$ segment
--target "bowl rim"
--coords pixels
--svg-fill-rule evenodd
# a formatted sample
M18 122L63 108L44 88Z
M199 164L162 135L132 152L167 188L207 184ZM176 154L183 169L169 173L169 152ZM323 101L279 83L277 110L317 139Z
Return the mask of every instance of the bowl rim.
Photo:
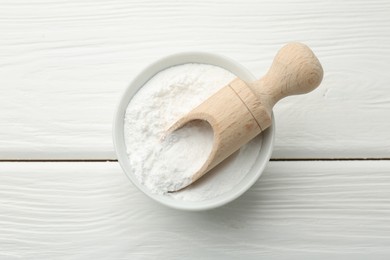
M143 185L139 181L130 171L124 136L124 120L127 107L132 98L145 83L161 71L174 66L192 63L208 64L220 67L229 71L244 80L249 82L257 79L243 66L237 62L227 57L220 55L204 52L181 52L164 57L154 62L140 71L137 76L133 79L122 94L114 116L112 132L114 148L118 161L125 174L136 187L149 197L158 202L166 206L177 209L193 211L207 210L219 207L228 203L236 199L249 189L260 177L271 156L273 148L275 133L275 121L272 113L272 123L270 127L262 132L262 144L255 162L248 174L252 171L256 171L253 177L239 187L213 199L202 201L188 201L176 200L166 196L162 196L151 192Z

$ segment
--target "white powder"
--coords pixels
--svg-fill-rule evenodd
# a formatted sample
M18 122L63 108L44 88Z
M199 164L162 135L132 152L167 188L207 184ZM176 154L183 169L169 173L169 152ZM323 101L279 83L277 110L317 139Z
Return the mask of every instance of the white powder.
M196 121L187 125L164 138L167 129L180 118L190 111L232 80L235 76L222 68L203 64L187 64L169 68L157 74L144 85L131 100L126 111L125 120L125 138L130 165L139 182L148 188L151 192L184 200L195 201L213 198L230 190L241 181L249 171L256 160L261 144L261 138L256 138L192 185L178 192L168 193L169 190L175 190L188 184L193 173L200 169L208 157L212 147L213 137L212 129L206 122Z

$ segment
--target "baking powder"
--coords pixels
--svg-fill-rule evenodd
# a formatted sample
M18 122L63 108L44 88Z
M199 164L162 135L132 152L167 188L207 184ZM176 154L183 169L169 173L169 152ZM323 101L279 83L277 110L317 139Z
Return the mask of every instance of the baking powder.
M219 196L233 188L248 173L255 161L261 144L261 138L256 138L242 148L195 183L180 191L168 194L168 190L175 190L188 184L193 174L202 167L212 149L213 137L213 132L210 125L206 122L196 121L187 125L164 138L167 129L180 118L230 82L235 76L224 69L211 65L191 63L172 67L158 73L143 86L132 99L127 108L125 118L125 138L128 155L132 171L140 183L147 187L151 192L165 196L171 196L177 199L191 201L205 200Z

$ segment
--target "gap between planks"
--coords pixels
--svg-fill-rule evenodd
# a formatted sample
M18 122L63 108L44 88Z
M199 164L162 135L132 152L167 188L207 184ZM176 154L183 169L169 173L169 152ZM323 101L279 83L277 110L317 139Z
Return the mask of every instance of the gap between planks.
M386 158L273 158L269 160L271 161L278 162L289 161L293 161L291 162L298 161L390 161L390 158L384 157ZM118 160L116 159L52 159L54 160L48 159L7 159L1 160L0 158L0 163L9 162L118 162Z

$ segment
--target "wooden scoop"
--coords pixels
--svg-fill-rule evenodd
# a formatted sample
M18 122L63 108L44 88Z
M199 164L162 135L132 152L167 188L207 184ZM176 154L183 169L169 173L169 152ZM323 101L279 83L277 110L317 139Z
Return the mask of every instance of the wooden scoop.
M214 132L214 140L213 147L206 162L192 177L193 183L237 150L271 125L271 119L272 109L276 102L287 96L307 93L315 89L320 83L323 77L323 70L319 61L310 48L301 43L289 43L279 50L267 74L255 82L247 83L237 78L233 80L230 84L224 87L186 115L180 119L172 126L168 130L168 134L182 127L189 122L195 120L203 120L208 122L211 126Z

